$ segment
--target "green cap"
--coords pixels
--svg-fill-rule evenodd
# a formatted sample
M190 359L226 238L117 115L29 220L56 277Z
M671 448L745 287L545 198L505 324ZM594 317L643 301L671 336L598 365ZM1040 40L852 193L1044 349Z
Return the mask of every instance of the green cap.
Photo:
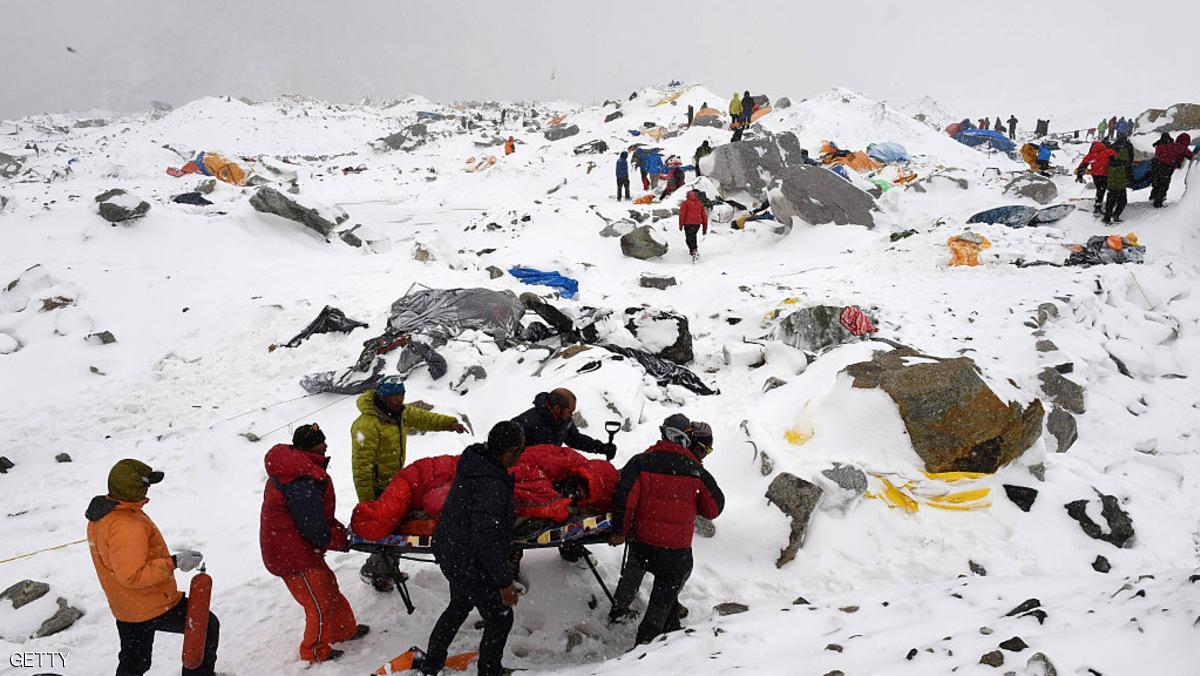
M108 475L108 491L110 496L124 502L136 502L145 498L148 486L163 481L164 473L160 471L155 471L145 463L134 459L123 459L115 464Z

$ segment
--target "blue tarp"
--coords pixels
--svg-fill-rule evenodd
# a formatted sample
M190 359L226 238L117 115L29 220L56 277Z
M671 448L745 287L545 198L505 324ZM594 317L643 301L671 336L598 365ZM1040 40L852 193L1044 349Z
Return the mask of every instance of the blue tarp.
M1141 190L1151 186L1152 182L1151 170L1152 164L1151 159L1146 161L1136 162L1131 166L1130 189L1135 190Z
M509 268L509 273L524 283L534 285L545 285L558 288L562 297L570 299L575 297L578 291L578 284L577 280L564 276L558 272L537 270L518 266Z
M867 145L866 154L870 157L886 164L894 162L906 162L911 159L906 149L901 144L890 142L885 142L881 143L874 143Z
M1018 228L1055 222L1069 215L1076 208L1072 205L1057 205L1040 209L1033 207L1014 205L994 208L973 215L967 222L971 224L977 223L1000 224L1013 228Z
M1016 144L1002 133L994 130L969 129L959 132L954 138L959 142L969 146L974 147L986 144L992 148L1001 152L1010 152L1016 148Z

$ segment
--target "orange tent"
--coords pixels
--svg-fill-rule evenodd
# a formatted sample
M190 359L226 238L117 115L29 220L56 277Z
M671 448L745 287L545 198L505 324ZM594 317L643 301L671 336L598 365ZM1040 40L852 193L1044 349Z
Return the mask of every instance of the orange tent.
M849 167L859 173L869 173L877 171L883 167L881 163L862 152L854 152L847 155L835 157L831 157L825 161L829 166L833 167L844 165Z
M773 108L769 106L765 106L757 109L752 112L751 117L751 122L756 122L757 120L773 111Z

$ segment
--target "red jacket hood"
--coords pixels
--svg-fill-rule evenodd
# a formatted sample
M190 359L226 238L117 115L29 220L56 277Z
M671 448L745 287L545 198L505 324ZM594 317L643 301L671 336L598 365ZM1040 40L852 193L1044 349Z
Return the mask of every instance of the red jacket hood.
M1176 144L1187 147L1191 142L1191 138L1188 133L1184 132L1179 135L1176 140Z
M302 477L310 477L319 481L328 481L328 475L325 469L328 459L325 455L306 451L284 444L277 444L269 450L265 457L264 463L268 476L286 485Z

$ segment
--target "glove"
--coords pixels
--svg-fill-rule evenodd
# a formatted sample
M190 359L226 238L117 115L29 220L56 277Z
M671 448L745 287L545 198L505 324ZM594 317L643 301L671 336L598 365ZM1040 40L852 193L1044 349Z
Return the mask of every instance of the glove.
M182 572L190 572L199 566L203 560L203 556L201 552L193 550L184 550L172 555L172 559L176 568Z
M611 462L615 458L616 452L616 448L615 444L611 443L607 443L602 446L601 451L603 453L607 460Z

